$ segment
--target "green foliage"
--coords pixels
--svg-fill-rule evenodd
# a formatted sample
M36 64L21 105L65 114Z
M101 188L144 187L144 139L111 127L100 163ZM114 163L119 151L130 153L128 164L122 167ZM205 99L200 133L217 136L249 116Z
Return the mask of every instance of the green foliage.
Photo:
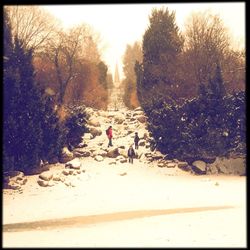
M43 114L43 119L41 120L41 124L43 131L43 135L42 154L42 158L50 162L51 159L58 157L60 153L62 148L65 144L66 140L66 130L64 124L59 122L59 119L57 115L56 111L54 111L53 106L54 102L51 96L49 96L45 95L43 99L43 105L41 106Z
M176 56L181 52L183 44L183 40L179 33L177 25L175 23L175 14L173 11L172 13L167 9L162 9L158 10L154 9L150 17L150 26L146 31L143 37L143 66L144 70L143 85L146 86L151 86L163 82L169 84L174 80L172 75L173 73L173 65L176 61Z
M65 122L66 130L66 141L69 147L75 147L82 141L82 137L87 130L86 125L86 117L85 106L80 106L72 105L68 107L68 109L69 115Z
M215 102L211 99L205 100L201 97L186 101L182 106L174 105L170 105L159 101L157 107L152 108L149 117L149 128L156 142L157 148L164 153L168 154L169 157L187 160L191 157L193 159L205 159L211 157L222 156L232 151L239 153L245 153L246 140L245 113L245 93L241 92L234 95L228 95L223 97L219 102Z
M12 43L11 32L6 15L5 24L5 34L7 34L4 38L5 47L4 54L4 79L3 83L4 89L4 114L3 153L3 166L5 171L12 170L20 170L28 173L31 170L39 165L41 159L45 160L49 160L53 157L58 155L63 144L64 140L62 128L54 111L53 106L49 97L43 97L41 91L37 88L34 76L34 69L32 63L32 50L27 50L23 49L18 39L15 39L15 44Z
M32 51L24 51L20 45L19 41L16 38L13 52L9 58L9 63L6 67L4 73L4 133L5 167L12 168L17 168L23 170L28 170L29 167L38 165L40 161L42 139L41 116L40 108L41 102L41 96L34 84L34 76L33 74L34 70L32 64ZM18 164L18 166L14 166L13 164ZM7 164L12 164L11 167Z

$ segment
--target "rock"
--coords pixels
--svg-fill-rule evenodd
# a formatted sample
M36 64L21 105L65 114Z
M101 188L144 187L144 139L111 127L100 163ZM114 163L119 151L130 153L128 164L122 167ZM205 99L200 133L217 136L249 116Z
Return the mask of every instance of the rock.
M139 122L141 123L145 123L147 120L146 116L142 115L137 117L136 117Z
M85 149L83 148L75 148L73 151L73 155L76 157L90 157L91 153Z
M196 162L195 160L192 164L192 168L195 173L200 174L206 174L207 168L207 166L205 162L198 160Z
M163 156L161 155L153 155L151 156L153 160L158 160L163 159Z
M124 122L125 118L125 117L121 115L118 115L114 117L115 122L118 124L122 124Z
M45 187L47 187L49 183L50 182L40 179L38 179L37 182L40 186Z
M142 107L138 106L140 107L135 108L134 111L143 111Z
M113 162L109 162L109 165L116 165L116 161L111 161Z
M84 133L84 136L81 138L84 140L88 140L86 141L93 139L93 137L91 133Z
M68 175L72 175L74 172L74 170L73 169L69 169L68 173L70 174Z
M74 159L66 163L65 167L67 168L68 167L72 169L80 169L81 165L82 165L80 160L77 158Z
M52 179L54 181L60 181L60 177L61 178L59 173L58 173L54 175Z
M128 174L125 172L122 173L120 173L120 176L124 176Z
M9 176L9 178L18 177L23 178L24 177L24 173L20 171L9 171L4 173L5 176Z
M89 130L92 136L94 137L102 135L102 130L100 129L94 128L96 127L90 127Z
M91 126L98 127L100 127L100 122L95 118L90 119L87 123Z
M113 149L112 149L107 152L107 157L112 158L116 158L119 154L120 156L119 149L117 148Z
M69 151L67 147L64 147L62 150L62 152L59 160L61 163L65 163L73 159L74 157L73 153Z
M96 156L99 155L103 157L106 157L107 153L105 150L99 149L101 150L98 150L93 153L95 157Z
M53 181L51 179L48 183L48 186L51 187L55 185Z
M183 170L188 170L189 168L189 166L187 162L178 162L177 164L178 168L182 169Z
M119 149L119 154L125 158L128 158L127 154L127 150L123 149Z
M39 178L43 180L48 181L52 179L53 175L50 171L46 171L42 173L39 175Z
M246 173L246 161L245 157L232 158L218 157L217 157L214 163L210 164L208 164L209 173L213 174L214 173L232 174L241 175L245 175Z
M146 143L145 140L140 140L138 145L141 146L145 146Z
M175 168L177 164L173 162L169 163L168 163L165 165L169 168Z
M62 174L67 175L65 176L69 175L69 169L64 169L62 172Z
M156 165L159 167L166 167L166 165L162 162L160 162Z
M117 148L121 149L125 149L125 146L120 146Z
M95 158L96 161L100 162L104 160L104 158L100 155L96 155Z

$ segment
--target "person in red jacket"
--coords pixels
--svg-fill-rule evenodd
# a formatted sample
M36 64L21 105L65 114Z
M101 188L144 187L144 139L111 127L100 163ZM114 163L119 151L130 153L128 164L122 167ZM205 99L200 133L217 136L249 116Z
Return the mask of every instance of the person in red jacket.
M112 136L113 138L112 131L112 126L108 126L110 127L108 128L106 133L109 140L108 148L109 146L113 146L112 143Z

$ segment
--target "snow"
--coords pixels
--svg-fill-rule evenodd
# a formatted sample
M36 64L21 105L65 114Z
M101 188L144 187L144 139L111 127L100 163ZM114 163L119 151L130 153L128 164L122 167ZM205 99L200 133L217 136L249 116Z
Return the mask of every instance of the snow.
M40 187L37 183L38 175L27 176L28 180L21 193L14 190L3 190L3 247L246 247L246 176L230 176L216 175L207 177L193 175L178 168L159 168L156 163L145 163L135 159L134 164L122 163L110 164L114 159L106 158L101 162L97 162L92 157L80 158L85 172L73 177L78 178L75 187L69 187L61 182L51 187ZM88 142L90 148L103 143L108 144L104 129L111 123L115 128L114 118L99 117L103 134ZM123 145L127 148L131 141L130 134L125 138L114 132L113 145ZM50 167L50 171L54 172L64 169L64 164L56 164ZM119 113L124 112L123 107L119 107ZM143 125L139 123L138 130L143 129ZM139 147L139 153L146 149ZM111 104L108 109L113 109ZM15 223L25 223L20 225Z

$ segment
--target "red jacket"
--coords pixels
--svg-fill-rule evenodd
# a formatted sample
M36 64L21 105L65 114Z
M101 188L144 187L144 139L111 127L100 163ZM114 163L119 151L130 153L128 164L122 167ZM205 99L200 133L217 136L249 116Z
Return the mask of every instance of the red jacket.
M113 136L112 135L112 128L109 128L108 131L108 135L107 135L110 140Z

